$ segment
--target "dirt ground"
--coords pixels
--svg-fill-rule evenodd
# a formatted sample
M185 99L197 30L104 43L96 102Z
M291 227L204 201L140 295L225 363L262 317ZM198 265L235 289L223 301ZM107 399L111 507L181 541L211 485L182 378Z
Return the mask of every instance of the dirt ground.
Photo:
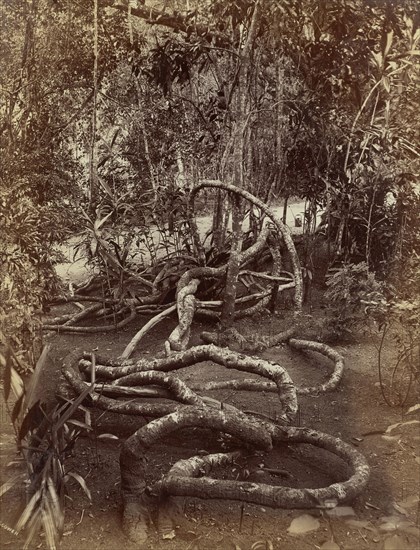
M164 539L156 532L144 548L175 550L245 550L362 549L399 550L420 548L420 512L419 495L420 433L417 422L398 426L384 433L389 426L403 421L419 419L418 412L405 415L409 406L420 401L414 391L403 410L389 408L382 397L378 382L375 341L370 337L361 337L356 342L332 345L345 357L345 373L339 388L331 393L315 396L301 396L297 423L339 437L355 446L368 460L371 470L370 482L364 493L348 506L341 506L329 512L320 509L302 510L275 509L227 500L206 501L195 498L178 499L177 527L174 539ZM67 464L68 471L78 472L84 477L92 495L91 503L75 482L68 494L62 550L131 549L140 548L126 539L122 532L118 458L121 441L147 420L128 417L122 419L108 413L95 415L93 436L80 438ZM250 454L245 463L228 471L221 471L218 475L258 482L299 487L321 487L347 478L346 467L334 456L306 445L276 447L270 454ZM80 348L117 358L146 319L139 318L116 334L70 335L47 334L53 352L42 380L45 399L51 398L60 377L61 360L68 353ZM152 449L148 460L149 481L159 478L177 460L198 454L202 450L215 452L228 448L234 443L222 434L196 429L176 434ZM286 368L296 384L310 385L326 378L331 368L328 361L314 354L298 353L283 345L261 352L262 357L275 361ZM26 498L24 485L11 489L1 500L0 549L23 548L24 538L12 531ZM226 391L213 392L213 397L246 410L258 411L275 419L279 405L275 394ZM15 443L6 408L2 402L2 433L0 451L1 484L23 469L16 461ZM273 315L266 314L239 322L237 327L244 335L276 333L290 325L291 312ZM177 324L174 316L153 329L142 341L135 357L163 356L163 341ZM186 381L207 381L245 376L208 362L176 371ZM306 314L309 322L324 316L325 306L321 301ZM199 332L209 328L205 323L195 322L191 345L200 343ZM304 515L312 516L298 523L298 533L290 532L291 521ZM32 544L32 548L45 548L45 538L41 535ZM115 433L119 439L97 439L100 433ZM280 477L261 468L281 469L287 473Z

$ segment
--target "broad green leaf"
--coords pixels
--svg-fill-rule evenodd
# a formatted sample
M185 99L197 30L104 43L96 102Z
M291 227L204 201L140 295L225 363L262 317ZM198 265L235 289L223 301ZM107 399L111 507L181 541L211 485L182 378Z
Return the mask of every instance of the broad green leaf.
M96 438L101 439L108 439L119 440L119 439L116 435L107 433L102 433Z
M45 503L47 505L42 509L41 516L47 544L49 550L56 550L57 546L56 544L57 536L57 531L55 527L54 517L49 505L47 500Z
M21 479L26 475L23 473L21 473L14 476L4 483L4 484L0 486L0 497L1 497L9 490Z
M110 198L113 199L113 193L110 187L107 182L103 179L102 178L98 178L98 181L100 185Z
M393 38L393 32L392 30L387 33L387 35L386 42L384 50L384 58L387 56L390 50L392 44Z
M12 367L11 354L11 350L9 345L7 345L5 357L5 365L3 382L4 394L5 401L7 401L9 397L10 393L11 385L11 373Z
M24 384L22 379L20 376L12 366L11 371L11 388L17 399L21 397L23 395L24 391Z
M71 477L77 481L89 499L90 501L91 499L91 494L89 488L88 488L85 480L78 474L74 472L68 472L64 479L65 484L69 477Z
M109 213L101 219L96 219L94 224L94 228L95 232L98 232L101 227L105 224L108 219L112 216L113 212L112 211Z
M24 399L24 395L23 393L15 403L12 411L11 418L13 424L15 424L15 423L19 416L22 410L23 403Z
M39 488L33 495L19 518L15 528L18 532L22 530L26 525L30 519L36 506L40 500L42 492Z
M38 427L44 418L44 415L42 411L39 399L26 413L19 430L18 436L19 442L26 436L28 432L36 427Z
M27 391L26 400L26 406L31 407L33 403L32 402L33 396L35 393L39 384L40 377L46 364L47 358L51 347L50 343L44 346L44 347L35 367L34 371L31 376Z

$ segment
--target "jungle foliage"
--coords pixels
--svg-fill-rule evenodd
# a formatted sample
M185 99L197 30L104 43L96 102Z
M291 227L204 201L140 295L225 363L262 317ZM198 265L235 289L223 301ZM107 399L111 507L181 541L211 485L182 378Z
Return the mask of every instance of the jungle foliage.
M222 1L127 3L114 4L110 1L68 3L45 0L3 0L1 75L0 141L1 155L1 322L3 335L11 340L24 370L34 366L40 349L29 352L39 334L41 309L57 287L52 264L59 260L56 245L75 235L105 280L107 300L135 294L145 279L147 292L173 288L186 269L196 265L221 265L222 258L230 257L225 293L219 287L219 296L231 305L222 311L225 321L232 316L239 267L233 261L245 242L254 242L262 226L256 205L247 207L224 190L208 188L196 202L213 210L213 232L200 260L187 207L189 190L203 180L229 181L268 204L294 196L306 200L305 232L308 239L302 264L307 273L313 272L317 246L311 247L317 210L324 209L323 224L316 235L329 245L327 262L345 266L365 262L369 276L393 283L392 295L407 300L413 295L408 283L418 275L419 238L418 227L419 196L414 184L419 165L416 132L418 128L419 78L418 66L419 16L416 3L409 0L397 3L369 0L314 2L307 0L290 0L286 2ZM245 213L250 218L249 234L241 235L240 222ZM150 235L152 225L162 236L157 244ZM162 272L162 266L170 256L173 270ZM233 226L227 223L232 211Z

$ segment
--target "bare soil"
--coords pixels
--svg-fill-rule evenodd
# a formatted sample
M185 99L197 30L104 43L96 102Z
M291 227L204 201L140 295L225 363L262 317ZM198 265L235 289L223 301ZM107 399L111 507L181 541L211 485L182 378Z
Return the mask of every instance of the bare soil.
M345 358L345 374L339 388L333 392L317 396L300 396L299 424L337 436L357 447L367 458L371 468L370 482L363 494L348 507L338 507L330 513L320 509L302 510L272 509L240 502L191 498L178 499L177 529L174 539L164 539L157 533L151 536L145 548L175 550L257 550L268 549L295 550L314 548L350 550L369 549L390 550L419 549L420 434L416 423L402 425L384 433L391 424L419 418L417 413L405 415L408 407L419 401L414 389L403 410L387 407L378 384L376 343L373 338L360 337L360 341L333 345ZM119 453L121 442L148 420L95 412L94 435L79 439L67 464L68 471L75 471L84 477L92 495L91 503L77 485L71 486L67 501L64 537L61 544L62 550L131 549L140 548L124 537L121 528L121 509L119 493ZM320 487L345 479L348 474L344 465L334 456L306 445L276 447L269 455L250 452L246 462L228 470L219 471L218 475L251 481L299 487ZM42 387L44 400L53 399L63 357L78 348L118 357L145 319L140 318L120 332L88 335L48 335L47 339L52 345L51 359L43 375ZM234 442L222 434L198 429L178 433L151 449L148 465L149 481L158 479L177 460L195 455L201 451L214 452L233 447ZM286 368L296 384L311 385L325 378L332 365L315 354L305 354L292 351L285 345L260 352L263 357L277 362ZM21 485L9 490L1 500L0 548L22 549L25 537L13 533L13 527L26 500L25 487ZM246 410L257 411L275 419L279 406L276 394L226 391L213 392L213 397ZM0 452L1 484L22 470L24 465L15 462L17 457L15 443L6 408L2 402L2 432ZM290 326L292 312L282 314L264 315L239 322L237 328L244 334L252 335L278 332ZM156 327L142 341L135 357L163 356L163 342L177 324L174 316ZM206 381L244 376L208 362L176 371L186 381ZM313 531L292 535L288 530L293 519L307 513L320 522ZM308 324L315 324L324 316L325 306L321 299L308 315ZM200 343L199 332L210 329L205 323L195 322L191 345ZM45 549L45 539L41 534L31 546ZM97 439L100 433L114 433L119 440ZM392 357L392 350L386 350L385 362ZM282 476L264 469L283 470Z

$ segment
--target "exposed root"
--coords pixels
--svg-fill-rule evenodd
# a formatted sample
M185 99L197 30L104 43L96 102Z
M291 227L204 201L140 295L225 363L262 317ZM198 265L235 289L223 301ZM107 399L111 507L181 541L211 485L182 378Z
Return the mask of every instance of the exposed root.
M128 376L149 371L156 371L167 372L196 364L205 361L212 361L228 368L259 375L272 381L276 386L282 408L278 417L280 421L289 423L293 421L297 412L297 401L295 387L286 370L278 364L256 357L246 356L230 350L221 348L211 345L197 346L183 352L177 352L165 358L148 361L142 360L123 366L106 366L97 364L95 371L97 377L116 380L121 378L123 386L128 385L126 381ZM90 368L90 362L83 359L80 363L81 370L89 372Z
M156 315L151 319L139 330L126 347L121 355L121 359L126 359L130 358L133 353L138 345L141 339L157 324L176 310L176 305L173 305Z
M293 338L295 328L251 343L233 329L227 336L239 339L240 345L271 346L286 342L292 349L320 353L334 362L334 371L327 381L316 386L296 389L286 370L276 363L209 344L172 352L177 346L182 348L188 340L190 325L194 314L195 298L199 280L191 277L191 271L209 269L201 266L183 274L177 297L179 324L168 340L172 354L162 358L131 360L124 357L113 359L96 356L92 370L92 356L86 353L79 363L79 368L89 379L89 372L94 379L87 383L67 362L63 368L63 374L73 392L86 403L107 411L147 417L155 419L139 429L123 444L120 456L121 486L123 505L123 530L130 539L140 544L145 543L152 526L150 512L153 506L160 508L160 527L166 532L172 532L171 507L176 496L185 496L237 500L266 506L288 508L331 508L355 498L366 486L369 475L369 468L364 458L356 449L337 438L314 430L290 426L297 413L297 394L311 394L335 389L342 378L344 363L341 354L324 344ZM295 488L240 481L211 478L213 468L231 464L241 456L241 452L212 454L207 456L196 456L177 462L162 479L150 488L146 487L147 467L147 454L152 446L178 430L193 427L207 428L231 435L247 447L269 453L274 446L286 443L290 445L307 444L326 450L344 461L350 472L347 480L319 488ZM244 412L233 406L196 393L210 390L227 389L278 392L281 407L277 422L258 412ZM187 384L174 375L172 372L204 361L211 361L228 368L260 376L266 380L249 379ZM158 315L164 318L177 307L172 306ZM143 397L156 398L156 402L142 401ZM63 396L69 397L68 388L62 388ZM159 316L155 316L149 326L154 326ZM287 475L281 470L276 470L276 475ZM216 338L213 333L209 333L209 340Z
M273 444L285 442L292 444L305 443L324 449L336 455L348 465L351 472L349 479L326 487L314 489L300 489L240 481L214 479L207 477L202 477L210 472L213 467L232 459L227 455L211 455L204 457L196 457L176 463L161 482L161 490L168 494L175 496L192 496L202 498L224 498L279 508L333 508L339 504L353 500L366 486L369 476L369 467L363 456L351 446L338 439L326 434L305 428L289 427L279 427L265 422L261 427L271 433Z
M241 335L237 329L233 327L225 332L222 340L219 333L213 332L202 332L199 337L206 343L213 343L219 345L232 345L232 340L238 344L240 348L246 351L260 351L289 341L292 336L296 333L296 326L271 336L252 336L254 335L245 336Z
M132 307L128 316L120 321L111 325L99 326L74 326L71 324L67 324L74 322L71 320L63 324L51 325L43 324L43 330L47 330L59 332L70 332L83 334L84 333L88 334L102 332L109 332L117 330L123 328L135 319L137 314L135 308Z
M268 451L276 444L286 442L290 444L306 443L326 450L336 455L348 465L351 474L348 480L320 488L312 489L301 489L240 481L214 479L208 476L213 468L231 463L239 457L241 453L219 453L203 457L197 456L177 462L165 477L152 488L152 492L161 496L191 496L201 498L211 498L237 500L266 506L288 508L332 508L341 503L351 501L365 488L369 477L369 468L363 456L351 446L336 438L310 429L293 427L282 427L268 421L248 416L237 410L231 411L217 411L206 408L188 406L174 413L151 422L141 428L126 441L121 452L120 462L121 468L121 485L124 505L129 507L136 498L140 502L146 488L145 482L146 454L152 445L175 431L191 426L205 427L233 435L249 445Z
M190 203L193 204L195 196L202 188L210 187L225 190L240 196L244 198L257 207L270 219L277 230L279 235L281 235L283 239L290 256L292 264L295 283L295 305L298 310L302 309L303 293L303 286L301 268L294 244L289 229L274 213L265 203L247 191L230 184L224 183L217 180L203 180L197 186L192 189L190 196Z
M115 385L120 386L131 386L158 385L164 387L179 402L192 405L200 405L203 403L202 399L187 386L184 382L177 378L157 371L151 371L147 372L135 373L121 378L115 382Z
M177 298L177 306L179 322L178 326L174 329L165 344L166 351L168 355L174 351L182 351L186 349L189 341L191 324L194 316L196 299L194 298L200 281L197 279L192 279L186 286L179 288Z
M296 332L294 328L272 337L267 337L266 342L262 338L258 340L257 345L262 344L259 349L263 349L265 343L276 341L276 345L281 342L288 342L289 346L298 350L316 352L327 357L334 362L334 369L331 375L325 382L315 386L297 386L296 390L298 395L315 395L336 389L342 378L344 370L344 359L338 352L325 344L311 341L294 339L290 337ZM263 381L252 379L242 379L240 380L230 380L226 381L210 382L203 384L192 384L191 387L197 391L203 391L233 389L240 391L261 391L276 392L276 386L271 382ZM236 341L248 349L255 344L250 337L246 338L238 333L235 329L230 329L228 337L232 334ZM216 342L217 333L202 333L202 338L206 341Z
M289 342L290 347L298 350L316 352L321 354L332 360L334 363L334 369L328 380L322 384L311 387L302 387L298 389L298 393L302 395L305 394L316 394L334 390L340 382L342 378L344 370L344 358L336 351L325 344L311 341L291 338Z

